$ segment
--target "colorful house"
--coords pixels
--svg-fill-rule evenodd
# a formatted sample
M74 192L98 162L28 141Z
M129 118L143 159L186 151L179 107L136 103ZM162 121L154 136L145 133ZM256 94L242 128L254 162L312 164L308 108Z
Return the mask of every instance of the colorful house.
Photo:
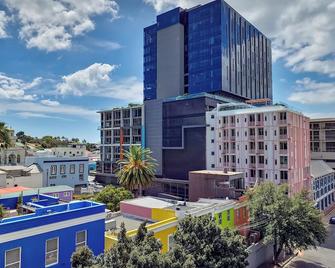
M14 200L1 200L5 207L10 209L5 218L0 220L0 267L64 267L71 267L70 259L73 252L80 246L87 245L97 255L104 252L105 206L101 204L89 201L75 201L65 204L58 204L58 198L40 194L42 195L36 195L24 196L22 208L25 214L17 216L8 217L10 211L15 208L19 198L14 198Z
M178 221L189 215L196 217L206 215L211 215L217 224L222 228L238 229L242 235L248 235L248 229L249 217L245 201L244 199L238 200L201 199L197 202L179 202L151 197L142 197L137 199L122 201L120 204L120 212L114 215L111 220L114 222L113 226L105 235L105 249L110 249L113 244L117 242L117 235L120 229L121 222L124 222L127 230L127 234L130 238L135 235L140 224L147 220L148 223L146 227L149 231L153 231L154 235L162 244L162 252L165 253L172 247L173 243L172 236L177 229Z

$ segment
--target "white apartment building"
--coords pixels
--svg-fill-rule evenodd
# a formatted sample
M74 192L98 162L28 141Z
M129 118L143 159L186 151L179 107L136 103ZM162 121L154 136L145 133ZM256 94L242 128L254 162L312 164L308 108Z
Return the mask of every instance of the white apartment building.
M142 145L142 135L144 120L143 105L129 105L128 107L114 108L110 110L99 111L101 119L100 132L101 139L100 156L100 160L97 165L97 174L96 179L108 183L112 182L116 184L115 176L115 172L118 167L116 162L122 157L124 151L128 150L131 145Z
M310 126L311 153L311 158L314 160L324 160L331 168L335 169L335 118L323 118L319 119L311 119Z
M34 165L26 166L19 165L13 166L0 166L0 188L12 187L21 186L31 188L36 188L43 187L43 172L38 165L32 164Z
M316 207L322 211L326 212L326 213L330 211L334 208L335 204L335 172L332 168L327 165L327 163L321 160L312 160L311 163L312 187L313 198L316 203Z
M84 144L79 144L73 143L75 144L69 144L68 146L60 147L55 147L51 148L51 152L53 156L62 157L67 157L84 156L88 156L88 153L86 149L86 145Z
M261 181L270 180L277 184L284 183L288 183L290 193L295 193L300 191L304 188L310 189L310 163L309 130L309 119L300 113L293 111L282 105L278 105L257 107L244 106L236 109L231 105L219 104L217 108L212 111L206 113L207 133L207 151L206 153L207 169L215 169L219 170L245 172L246 186L252 186Z

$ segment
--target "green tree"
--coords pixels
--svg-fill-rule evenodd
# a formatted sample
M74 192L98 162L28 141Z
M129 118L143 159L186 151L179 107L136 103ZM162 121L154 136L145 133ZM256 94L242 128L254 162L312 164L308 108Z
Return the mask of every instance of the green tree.
M313 203L308 198L308 193L304 192L298 194L293 197L289 197L287 193L287 185L283 185L277 186L269 181L261 184L248 192L251 221L261 233L264 237L264 241L268 243L273 243L273 247L274 263L278 263L281 252L285 249L290 251L299 250L305 250L311 247L315 247L326 240L327 230L322 222L320 212L314 208Z
M186 254L186 259L191 268L192 260L196 267L208 268L231 267L241 268L247 266L247 256L248 258L247 246L243 237L239 235L236 231L226 229L222 231L208 215L200 217L194 217L188 216L180 222L176 233L175 233L174 238L176 245L184 248L184 254ZM193 259L189 257L190 254L193 258ZM169 254L174 254L173 252Z
M168 268L196 268L194 257L190 254L187 254L183 247L178 244L176 244L166 255L165 261Z
M140 195L142 195L142 188L146 187L152 184L153 180L155 176L155 169L157 165L156 161L151 155L152 153L149 149L138 146L131 146L129 150L124 152L124 158L118 161L118 165L120 165L120 169L117 173L118 180L121 185L130 190L138 190Z
M0 219L2 219L5 215L5 211L4 207L0 204Z
M86 246L81 246L83 247L80 247L72 254L71 259L71 266L74 268L81 268L92 267L94 263L94 255L92 251Z
M0 145L5 148L7 148L11 146L10 132L9 129L4 122L0 122Z
M111 210L112 211L118 211L120 207L119 208L120 202L123 200L130 199L134 198L131 192L121 187L119 188L114 187L110 185L110 186L105 187L100 193L98 193L95 199L98 203L99 202L106 204L107 208Z

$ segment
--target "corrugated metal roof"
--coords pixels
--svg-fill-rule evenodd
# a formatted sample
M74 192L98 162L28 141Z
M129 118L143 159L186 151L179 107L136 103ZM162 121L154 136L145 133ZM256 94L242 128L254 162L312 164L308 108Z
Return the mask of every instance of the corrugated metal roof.
M332 168L328 166L326 162L322 160L312 160L311 163L310 168L311 176L315 178L327 175L335 172Z

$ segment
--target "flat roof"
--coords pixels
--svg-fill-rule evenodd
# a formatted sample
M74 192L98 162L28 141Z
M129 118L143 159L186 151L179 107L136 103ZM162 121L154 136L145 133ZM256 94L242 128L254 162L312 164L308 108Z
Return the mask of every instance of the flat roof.
M0 195L9 194L13 193L20 192L27 190L30 190L30 188L19 186L15 187L3 188L0 188Z
M236 175L243 175L243 172L237 172L229 171L225 172L220 170L198 170L196 171L190 171L190 173L195 174L201 174L218 175L225 175L229 176Z
M134 205L149 208L164 208L171 207L173 204L170 202L165 201L157 198L151 197L142 197L138 198L129 200L122 201L122 203Z
M310 172L313 177L316 178L324 176L335 172L332 168L328 166L326 162L322 160L311 160L310 168Z
M335 118L312 118L309 120L313 123L314 122L324 122L331 121L331 122L335 121Z
M135 229L137 230L138 228L145 220L129 216L121 215L118 216L111 219L116 221L116 226L117 230L119 230L122 222L125 224L125 227L127 231L130 231ZM148 221L147 220L148 224L152 223L154 222Z
M59 186L54 186L37 188L33 188L19 187L21 186L15 187L11 187L16 189L19 188L25 188L25 189L9 192L7 192L1 193L1 190L3 189L7 189L9 188L4 188L0 189L0 199L7 198L18 197L23 191L23 195L35 195L39 193L42 194L55 193L67 191L73 191L75 190L71 187L66 185L57 185Z

